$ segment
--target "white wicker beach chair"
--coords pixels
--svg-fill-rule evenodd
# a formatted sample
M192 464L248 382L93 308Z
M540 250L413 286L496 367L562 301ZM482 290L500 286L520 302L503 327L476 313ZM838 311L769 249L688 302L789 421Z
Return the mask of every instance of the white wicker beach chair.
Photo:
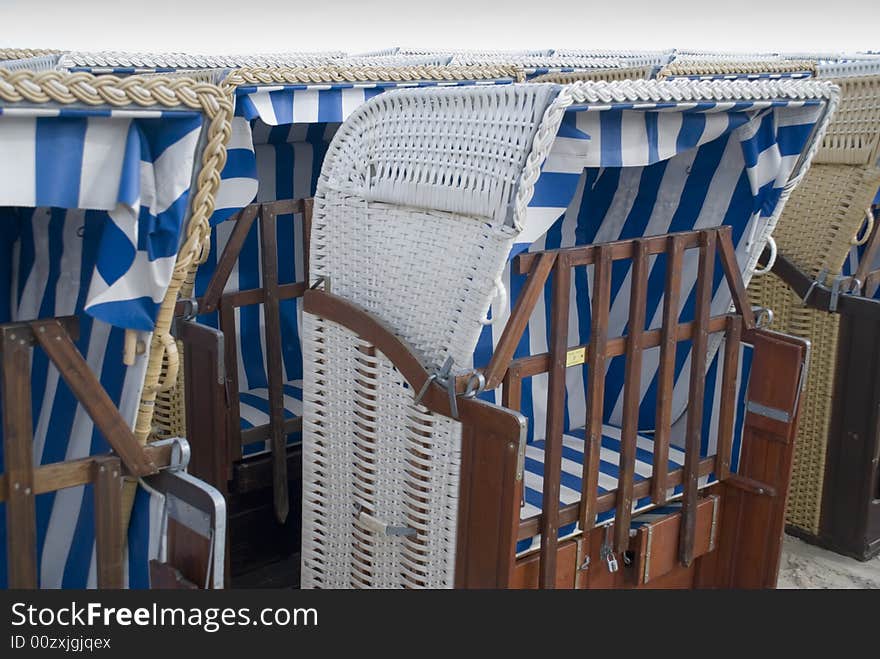
M358 306L408 345L424 368L442 378L468 375L491 344L498 340L510 311L514 283L506 264L510 253L534 244L543 249L732 223L739 266L747 281L787 198L809 164L836 98L832 87L814 83L674 83L628 82L498 87L482 89L398 91L360 106L334 137L319 180L311 240L311 282ZM354 331L312 313L304 313L303 529L302 576L305 587L450 587L456 578L456 541L461 428L455 420L427 411L388 358ZM768 133L772 152L786 155L750 183L754 194L771 182L772 202L755 217L752 202L731 201L730 191L753 166L758 126L770 131L772 113L781 124L815 126L800 142L782 144ZM708 111L686 142L654 137L640 113L656 105ZM626 223L643 167L668 161L670 169L662 180L679 192L680 205L652 197L634 225ZM706 176L684 165L699 151L717 166L722 153L740 163L708 197L703 185L682 197L681 187L690 176ZM532 378L528 416L537 433L547 419L539 404L547 379ZM540 354L550 342L547 324L540 311L524 341ZM741 129L722 151L714 151L731 126L727 112L737 112L737 99L748 111L734 120ZM635 113L624 138L618 122L601 123L602 112ZM583 423L583 409L572 403L566 418L566 433ZM663 114L660 136L676 122L675 135L684 130L681 116ZM711 305L723 312L731 305L730 293L719 288ZM543 463L525 468L525 490L542 475ZM584 401L583 382L568 382L570 401ZM678 396L674 416L680 420L689 402ZM542 451L536 444L526 461L541 462ZM602 181L592 178L602 171L616 173ZM614 404L607 410L608 423L615 424ZM490 305L493 328L483 326ZM574 227L582 213L589 224ZM623 295L613 303L626 309Z

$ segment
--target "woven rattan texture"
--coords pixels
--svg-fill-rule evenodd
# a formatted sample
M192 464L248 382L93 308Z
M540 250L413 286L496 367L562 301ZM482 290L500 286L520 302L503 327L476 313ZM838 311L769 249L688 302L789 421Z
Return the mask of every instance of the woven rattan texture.
M807 308L788 286L772 274L754 279L749 286L749 295L753 302L774 309L773 329L811 340L811 355L804 399L802 403L795 448L793 469L786 514L788 523L813 533L818 533L833 395L839 323L839 315Z
M865 224L866 214L880 184L880 168L873 166L858 166L814 163L801 184L792 194L773 235L781 252L803 270L813 275L825 271L832 276L839 274L856 236Z
M880 75L858 77L844 77L831 80L841 88L841 98L839 106L833 117L816 158L816 163L835 163L855 165L863 165L876 163L880 152Z

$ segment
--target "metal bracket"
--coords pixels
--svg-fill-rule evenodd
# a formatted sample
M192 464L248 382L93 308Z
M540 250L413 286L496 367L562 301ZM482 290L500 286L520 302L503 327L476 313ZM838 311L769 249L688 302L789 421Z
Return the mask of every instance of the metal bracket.
M857 278L850 276L838 275L833 280L830 294L829 311L834 312L837 310L838 302L839 298L842 293L851 293L857 291L861 288L861 283ZM843 288L844 284L848 284L848 287L845 291Z
M184 312L180 317L188 321L194 320L199 313L199 304L196 298L181 298L178 302L184 304Z
M163 515L171 518L209 541L209 553L205 578L205 588L221 589L224 585L225 552L226 544L226 503L224 497L217 489L179 468L175 470L163 470L154 475L143 477L143 482L149 487L164 495L166 504ZM188 462L188 445L184 448L185 441L177 438L168 441L180 441L181 461L185 456Z
M356 516L359 522L369 530L380 535L385 535L391 537L415 537L418 533L416 529L408 526L396 526L388 524L381 520L363 511L361 507L357 505L356 510Z
M745 406L746 412L751 413L784 423L790 423L791 419L791 414L787 411L765 405L748 400Z
M329 276L319 276L315 281L310 287L311 290L317 290L323 285L324 292L329 293L331 292L331 281Z
M755 327L759 329L763 329L772 325L774 318L773 310L767 307L755 306L752 308L755 319Z
M148 445L158 448L170 445L172 447L170 460L168 466L162 469L170 472L186 471L191 458L191 448L189 443L185 438L179 437L173 437L152 442Z
M458 413L455 388L455 378L451 374L452 368L454 361L450 355L446 360L441 368L431 373L414 399L414 404L419 404L428 390L432 382L436 382L447 390L449 398L450 410L452 418L458 419Z

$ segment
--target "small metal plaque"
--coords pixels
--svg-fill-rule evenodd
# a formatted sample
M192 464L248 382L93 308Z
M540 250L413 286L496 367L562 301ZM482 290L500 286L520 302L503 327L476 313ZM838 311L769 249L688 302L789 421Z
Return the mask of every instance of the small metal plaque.
M566 367L570 367L579 365L585 363L586 357L586 348L575 348L567 352L566 359Z

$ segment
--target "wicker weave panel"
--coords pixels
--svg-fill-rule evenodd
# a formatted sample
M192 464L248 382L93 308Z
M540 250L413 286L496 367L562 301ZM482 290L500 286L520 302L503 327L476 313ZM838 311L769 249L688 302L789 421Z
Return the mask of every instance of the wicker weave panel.
M186 427L184 385L184 370L181 366L177 371L176 385L158 392L156 398L151 437L158 439L186 436ZM167 381L168 364L167 359L163 359L162 372L161 377L163 382ZM177 341L178 353L182 359L184 347L182 341Z
M791 195L773 235L780 251L800 268L815 275L824 269L833 276L839 274L855 237L865 223L866 213L880 184L880 168L872 166L856 166L836 164L813 164L803 181Z
M815 159L815 163L844 163L854 165L874 164L880 154L880 76L874 76L839 78L832 80L841 88L841 102L831 122Z
M787 522L814 534L818 533L820 517L829 429L831 417L839 323L838 315L806 308L786 284L772 274L767 276L754 278L749 286L749 296L756 303L773 309L775 315L773 329L809 339L812 345L805 398L802 403L795 448L793 471L786 513Z

